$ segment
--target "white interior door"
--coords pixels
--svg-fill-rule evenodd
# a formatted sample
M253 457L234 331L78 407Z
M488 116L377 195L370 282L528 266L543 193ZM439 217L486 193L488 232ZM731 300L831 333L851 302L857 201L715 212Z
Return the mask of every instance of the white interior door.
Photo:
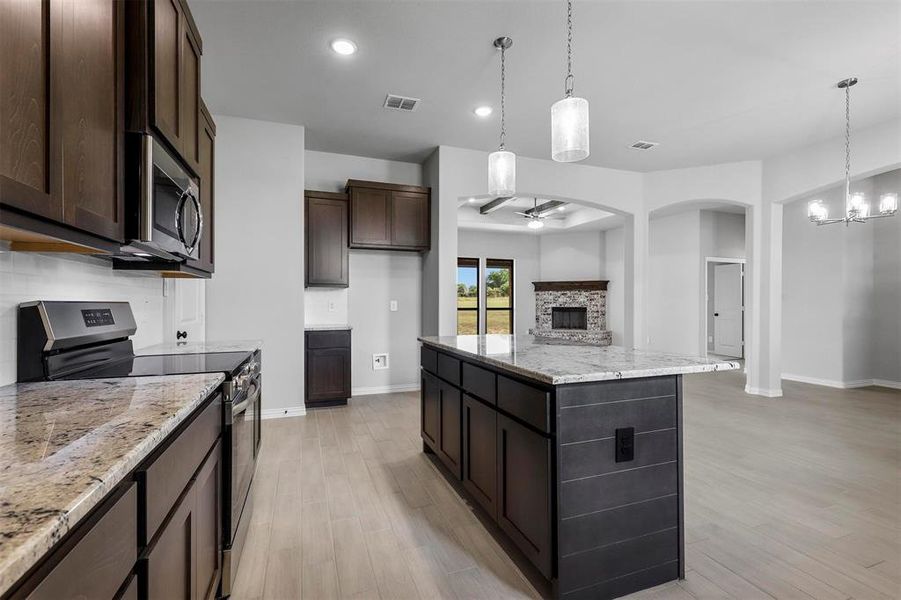
M163 334L163 341L167 343L180 342L201 342L205 340L205 282L201 280L179 279L166 279L165 328Z
M715 275L714 286L714 353L734 357L742 357L742 265L734 262L729 264L716 264L714 270Z

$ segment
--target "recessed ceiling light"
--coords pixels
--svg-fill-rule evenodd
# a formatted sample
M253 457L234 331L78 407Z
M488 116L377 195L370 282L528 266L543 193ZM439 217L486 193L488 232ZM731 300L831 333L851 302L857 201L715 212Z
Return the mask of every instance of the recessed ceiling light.
M469 203L473 203L477 200L473 197L470 197L468 200Z
M475 115L482 118L486 118L492 114L493 110L491 106L477 106L473 111Z
M557 210L560 211L564 211L566 209L565 205L561 205L563 206L559 206Z
M351 40L343 38L339 38L332 41L330 44L331 49L336 53L340 55L347 56L356 53L357 49L357 45Z

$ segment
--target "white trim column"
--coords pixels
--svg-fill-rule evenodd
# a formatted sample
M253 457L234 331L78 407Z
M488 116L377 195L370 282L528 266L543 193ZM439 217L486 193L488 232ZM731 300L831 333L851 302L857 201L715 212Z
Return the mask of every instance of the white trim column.
M624 231L624 326L623 345L627 348L645 348L647 344L646 313L647 266L648 260L648 217L646 212L641 211L636 214L627 216Z
M771 397L782 397L781 379L782 259L782 230L783 208L781 204L772 203L764 199L761 206L750 208L752 224L751 258L748 262L750 279L749 318L750 327L747 333L747 383L745 389L747 393Z

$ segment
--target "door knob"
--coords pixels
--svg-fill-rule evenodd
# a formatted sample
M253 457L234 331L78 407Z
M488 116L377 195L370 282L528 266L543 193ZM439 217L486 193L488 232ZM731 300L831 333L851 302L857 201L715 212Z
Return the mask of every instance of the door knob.
M186 339L188 334L187 331L178 331L177 330L176 335L177 340L180 339Z
M719 315L718 311L717 313L716 311L714 314L714 317L718 317Z

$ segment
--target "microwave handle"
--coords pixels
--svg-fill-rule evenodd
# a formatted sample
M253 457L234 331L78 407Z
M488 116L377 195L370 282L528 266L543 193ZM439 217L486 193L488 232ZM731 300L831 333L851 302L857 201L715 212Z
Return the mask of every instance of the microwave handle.
M187 254L191 254L197 246L200 240L202 233L202 211L200 203L196 196L189 191L185 191L179 199L176 209L176 228L180 241L184 246ZM190 245L185 237L182 225L182 217L188 199L190 199L194 205L196 213L198 217L192 237Z

